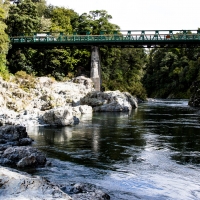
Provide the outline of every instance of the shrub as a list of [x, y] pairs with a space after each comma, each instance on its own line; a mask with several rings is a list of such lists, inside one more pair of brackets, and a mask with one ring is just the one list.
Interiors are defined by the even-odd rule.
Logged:
[[6, 66], [2, 65], [0, 65], [0, 75], [3, 79], [4, 80], [8, 81], [10, 78], [10, 74]]
[[32, 75], [27, 74], [25, 71], [19, 71], [15, 73], [15, 78], [16, 84], [17, 82], [20, 86], [20, 88], [27, 92], [29, 92], [31, 88], [35, 88], [36, 81], [34, 76]]

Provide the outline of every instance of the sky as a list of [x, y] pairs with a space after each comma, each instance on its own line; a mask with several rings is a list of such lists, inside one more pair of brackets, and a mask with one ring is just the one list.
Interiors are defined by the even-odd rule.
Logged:
[[92, 10], [106, 10], [112, 17], [111, 23], [117, 24], [121, 30], [197, 30], [200, 26], [200, 0], [46, 0], [47, 4], [51, 4], [57, 6], [61, 6], [67, 8], [72, 9], [79, 14], [86, 12], [87, 13]]

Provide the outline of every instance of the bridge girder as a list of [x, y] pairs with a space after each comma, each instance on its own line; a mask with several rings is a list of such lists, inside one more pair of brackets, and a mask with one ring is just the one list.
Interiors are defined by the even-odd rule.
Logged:
[[16, 36], [10, 37], [10, 40], [13, 46], [44, 46], [48, 47], [55, 46], [53, 47], [66, 46], [71, 47], [75, 46], [79, 48], [85, 48], [93, 46], [103, 47], [102, 46], [126, 48], [146, 48], [159, 47], [164, 48], [181, 47], [179, 48], [186, 47], [200, 47], [200, 30], [192, 31], [185, 31], [185, 30], [177, 32], [171, 30], [169, 31], [164, 30], [162, 31], [155, 30], [157, 31], [140, 31], [142, 32], [134, 31], [129, 31], [128, 30], [126, 34], [122, 34], [120, 31], [107, 34], [103, 32], [99, 35], [90, 35], [87, 32], [86, 35], [76, 35], [78, 34], [70, 35], [65, 35], [62, 33], [26, 33]]

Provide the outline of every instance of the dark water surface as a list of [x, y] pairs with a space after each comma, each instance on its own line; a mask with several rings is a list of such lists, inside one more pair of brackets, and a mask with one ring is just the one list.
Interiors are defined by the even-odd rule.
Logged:
[[92, 117], [85, 117], [85, 121], [73, 127], [59, 128], [46, 128], [42, 127], [34, 129], [28, 129], [28, 133], [35, 141], [34, 146], [45, 152], [52, 161], [52, 166], [38, 169], [34, 174], [42, 175], [55, 182], [61, 184], [68, 182], [82, 182], [95, 184], [110, 195], [112, 200], [133, 200], [137, 199], [152, 200], [200, 200], [200, 110], [188, 107], [188, 101], [184, 100], [157, 100], [154, 102], [139, 104], [139, 108], [130, 113], [94, 113]]

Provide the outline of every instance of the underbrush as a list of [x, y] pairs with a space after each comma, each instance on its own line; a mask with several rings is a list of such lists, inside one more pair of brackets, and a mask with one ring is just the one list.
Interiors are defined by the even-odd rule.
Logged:
[[19, 71], [15, 73], [14, 83], [15, 81], [18, 85], [19, 83], [20, 88], [27, 92], [31, 92], [30, 91], [31, 88], [35, 88], [36, 82], [35, 76], [27, 74], [25, 71]]
[[10, 78], [10, 74], [6, 66], [2, 65], [0, 65], [0, 77], [4, 78], [3, 79], [3, 80], [8, 81]]

